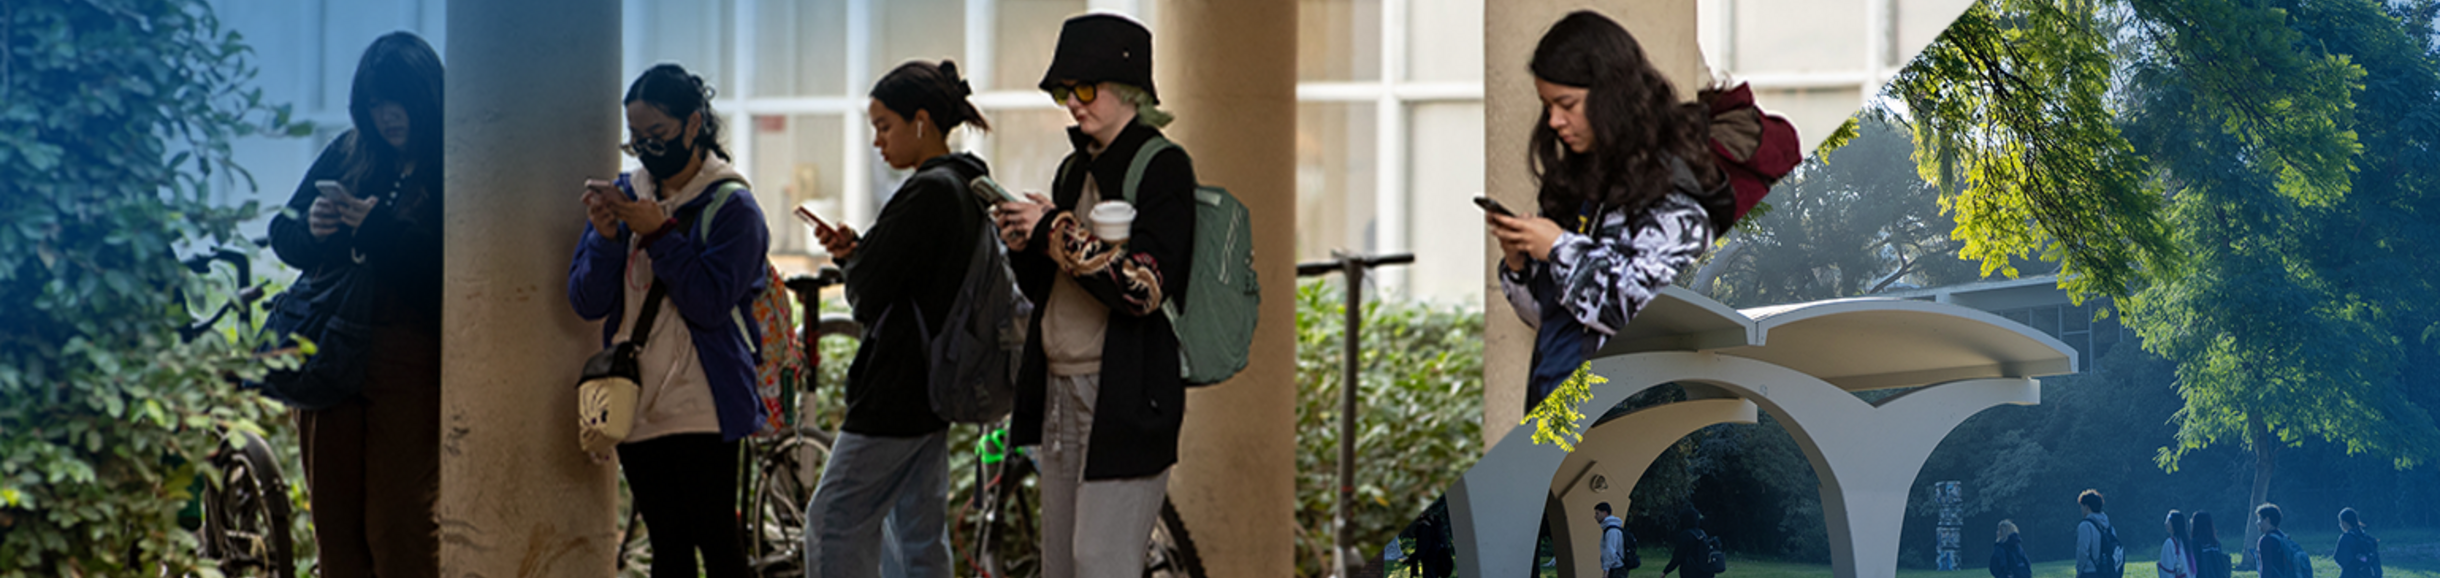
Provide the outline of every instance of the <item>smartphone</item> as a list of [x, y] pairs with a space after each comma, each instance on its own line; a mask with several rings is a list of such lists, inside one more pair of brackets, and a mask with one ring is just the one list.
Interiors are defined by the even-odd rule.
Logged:
[[826, 232], [831, 230], [831, 226], [811, 210], [809, 204], [801, 204], [794, 209], [793, 213], [802, 220], [815, 227], [817, 230]]
[[1516, 217], [1517, 215], [1498, 201], [1483, 195], [1478, 195], [1473, 198], [1473, 202], [1483, 210], [1490, 213], [1508, 217]]
[[1023, 202], [1025, 201], [997, 184], [994, 180], [984, 176], [978, 176], [971, 180], [969, 184], [971, 190], [986, 203], [996, 205], [1002, 202]]
[[320, 191], [321, 195], [334, 201], [351, 201], [355, 198], [348, 193], [345, 187], [336, 180], [316, 180], [313, 185]]

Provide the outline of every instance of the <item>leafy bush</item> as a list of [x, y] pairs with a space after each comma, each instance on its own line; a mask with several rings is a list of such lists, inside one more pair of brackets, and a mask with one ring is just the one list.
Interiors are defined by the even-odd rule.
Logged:
[[[1357, 507], [1353, 509], [1354, 544], [1359, 552], [1376, 553], [1482, 456], [1482, 313], [1473, 306], [1446, 306], [1407, 301], [1367, 299], [1364, 309], [1356, 487]], [[1339, 437], [1344, 317], [1343, 286], [1334, 280], [1300, 282], [1297, 306], [1298, 447], [1297, 564], [1299, 576], [1322, 576], [1330, 565]]]
[[225, 385], [225, 377], [261, 371], [234, 327], [186, 341], [176, 330], [202, 316], [214, 290], [180, 264], [178, 249], [206, 245], [243, 246], [236, 227], [262, 213], [254, 203], [225, 207], [211, 201], [215, 190], [253, 184], [229, 154], [232, 139], [261, 132], [291, 130], [285, 109], [263, 105], [259, 91], [240, 89], [254, 74], [244, 61], [249, 50], [235, 33], [224, 31], [201, 0], [100, 3], [33, 0], [0, 4], [0, 181], [0, 304], [0, 418], [0, 561], [0, 576], [189, 574], [198, 571], [195, 539], [176, 520], [226, 430], [259, 431], [278, 406]]

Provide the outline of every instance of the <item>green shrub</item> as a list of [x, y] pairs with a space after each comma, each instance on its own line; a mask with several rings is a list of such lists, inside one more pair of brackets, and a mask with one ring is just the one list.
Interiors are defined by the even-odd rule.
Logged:
[[104, 3], [33, 0], [0, 4], [0, 183], [0, 304], [0, 423], [0, 561], [0, 576], [183, 575], [199, 572], [194, 536], [176, 523], [196, 477], [211, 474], [207, 460], [229, 430], [259, 431], [279, 407], [226, 385], [225, 377], [261, 371], [234, 327], [187, 342], [176, 331], [225, 293], [182, 267], [178, 250], [217, 245], [244, 246], [236, 227], [262, 212], [253, 202], [231, 207], [212, 202], [216, 190], [252, 186], [251, 178], [230, 160], [231, 140], [263, 131], [293, 131], [284, 109], [262, 105], [259, 91], [241, 89], [254, 73], [244, 60], [249, 51], [234, 32], [225, 32], [200, 0], [160, 0]]

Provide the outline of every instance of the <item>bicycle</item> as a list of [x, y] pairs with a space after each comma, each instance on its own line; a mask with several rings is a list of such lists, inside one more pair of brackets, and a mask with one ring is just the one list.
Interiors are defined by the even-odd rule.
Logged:
[[[196, 479], [196, 497], [190, 504], [201, 557], [218, 561], [224, 575], [292, 578], [295, 574], [292, 509], [288, 500], [288, 488], [277, 457], [263, 437], [246, 431], [228, 431], [222, 444], [207, 458], [217, 477]], [[182, 260], [187, 268], [199, 276], [212, 274], [215, 262], [227, 262], [233, 271], [235, 295], [208, 317], [179, 329], [180, 339], [190, 342], [212, 332], [233, 312], [242, 331], [254, 327], [254, 309], [266, 290], [263, 285], [254, 283], [248, 254], [225, 247], [207, 255]], [[191, 514], [181, 513], [182, 522]]]
[[[1027, 449], [1006, 447], [1007, 420], [999, 425], [981, 435], [977, 442], [975, 468], [977, 479], [975, 490], [957, 519], [965, 520], [967, 511], [979, 507], [982, 518], [977, 526], [962, 533], [953, 549], [967, 553], [969, 567], [981, 578], [1016, 578], [1040, 576], [1038, 520], [1039, 489], [1032, 478], [1038, 471]], [[1194, 542], [1173, 500], [1164, 495], [1161, 511], [1147, 541], [1144, 574], [1145, 578], [1203, 578], [1207, 575]], [[974, 548], [964, 547], [969, 537]]]
[[[777, 436], [749, 438], [741, 446], [739, 497], [741, 533], [750, 566], [759, 577], [788, 578], [802, 576], [803, 519], [820, 472], [836, 436], [803, 419], [821, 385], [821, 339], [836, 336], [852, 339], [861, 338], [862, 326], [845, 314], [821, 314], [820, 292], [843, 281], [838, 268], [825, 266], [813, 275], [795, 275], [783, 281], [809, 322], [801, 322], [796, 330], [805, 355], [805, 372], [784, 381], [806, 384], [783, 395], [797, 401], [782, 408], [791, 415], [788, 432]], [[649, 559], [648, 528], [641, 522], [640, 513], [630, 505], [623, 525], [618, 568], [621, 574]]]

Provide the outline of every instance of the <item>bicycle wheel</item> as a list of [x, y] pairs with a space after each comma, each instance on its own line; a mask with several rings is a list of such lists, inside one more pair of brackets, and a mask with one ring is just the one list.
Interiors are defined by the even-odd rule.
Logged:
[[1021, 453], [1013, 453], [994, 467], [981, 467], [982, 482], [979, 494], [980, 519], [967, 533], [974, 544], [971, 562], [978, 576], [986, 578], [1029, 578], [1041, 575], [1039, 527], [1037, 520], [1038, 488], [1035, 484], [1035, 467], [1029, 457]]
[[802, 577], [803, 546], [806, 511], [830, 448], [831, 436], [817, 429], [799, 426], [791, 436], [783, 437], [757, 452], [752, 500], [747, 510], [748, 556], [758, 576], [784, 578]]
[[201, 536], [205, 553], [218, 561], [224, 575], [293, 578], [295, 570], [291, 529], [291, 513], [286, 483], [268, 445], [253, 433], [237, 432], [238, 448], [224, 448], [213, 460], [220, 473], [218, 481], [204, 488], [205, 518]]
[[1147, 578], [1204, 578], [1205, 571], [1193, 541], [1172, 501], [1165, 497], [1160, 514], [1160, 518], [1151, 535], [1145, 560], [1146, 566], [1143, 575]]

